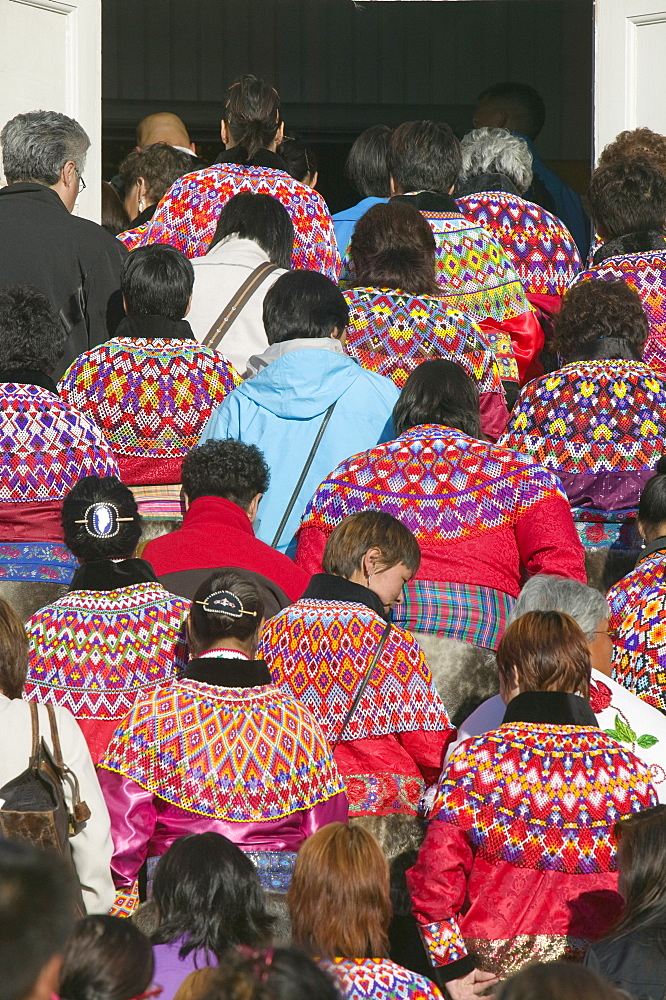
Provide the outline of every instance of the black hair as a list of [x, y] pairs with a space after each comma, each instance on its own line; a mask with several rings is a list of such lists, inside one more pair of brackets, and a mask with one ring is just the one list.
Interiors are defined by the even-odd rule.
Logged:
[[340, 994], [329, 975], [311, 958], [297, 948], [277, 948], [262, 952], [249, 953], [235, 949], [230, 949], [219, 964], [203, 1000], [237, 1000], [241, 997], [245, 1000], [340, 1000]]
[[60, 994], [63, 1000], [129, 1000], [146, 991], [152, 981], [154, 970], [154, 958], [150, 941], [129, 919], [104, 915], [90, 915], [78, 921], [67, 945], [60, 982]]
[[262, 452], [256, 447], [231, 438], [219, 440], [210, 440], [193, 449], [186, 455], [181, 468], [181, 479], [183, 490], [190, 503], [203, 496], [217, 496], [229, 500], [245, 510], [257, 494], [267, 492], [270, 480], [270, 473]]
[[[79, 480], [63, 500], [61, 516], [65, 544], [82, 564], [99, 560], [130, 558], [133, 554], [141, 537], [142, 522], [133, 493], [115, 476], [104, 477], [88, 476]], [[117, 534], [106, 538], [98, 538], [88, 533], [85, 523], [75, 523], [85, 519], [86, 510], [95, 503], [110, 503], [117, 509], [119, 517], [134, 519], [130, 521], [119, 521]]]
[[666, 219], [666, 176], [646, 158], [639, 156], [609, 163], [596, 169], [592, 176], [587, 194], [587, 205], [598, 232], [605, 242], [635, 232], [662, 232]]
[[532, 139], [536, 138], [541, 131], [545, 122], [545, 106], [542, 98], [534, 88], [526, 84], [517, 82], [503, 82], [492, 85], [480, 93], [477, 99], [478, 104], [487, 102], [508, 112], [511, 118], [510, 128], [522, 132]]
[[157, 863], [153, 884], [153, 897], [159, 913], [159, 926], [152, 936], [153, 943], [169, 943], [183, 939], [179, 953], [182, 958], [191, 952], [201, 950], [219, 960], [230, 945], [240, 944], [255, 947], [267, 944], [275, 920], [267, 913], [264, 893], [255, 867], [250, 859], [232, 842], [218, 833], [209, 832], [179, 837]]
[[618, 843], [617, 861], [621, 879], [621, 893], [624, 898], [624, 908], [619, 918], [608, 932], [608, 937], [615, 938], [640, 931], [652, 930], [653, 945], [662, 955], [666, 954], [666, 934], [664, 930], [666, 911], [666, 804], [661, 803], [616, 822], [614, 829], [614, 835]]
[[115, 237], [129, 228], [130, 222], [127, 212], [115, 188], [108, 181], [102, 181], [101, 225]]
[[649, 325], [639, 293], [622, 279], [608, 280], [599, 278], [576, 283], [564, 295], [560, 311], [555, 319], [552, 346], [564, 361], [609, 359], [640, 360], [649, 332]]
[[392, 130], [388, 126], [379, 124], [369, 128], [359, 135], [351, 147], [345, 166], [345, 174], [350, 182], [363, 198], [372, 197], [388, 198], [390, 194], [390, 180], [387, 162], [387, 149]]
[[295, 179], [305, 183], [307, 179], [312, 179], [317, 172], [317, 162], [314, 150], [296, 137], [285, 136], [277, 149], [277, 153], [285, 161], [290, 175]]
[[74, 923], [75, 910], [72, 878], [61, 860], [54, 855], [43, 852], [31, 846], [2, 839], [0, 843], [0, 1000], [22, 1000], [29, 995], [43, 969], [54, 956], [63, 952]]
[[479, 399], [477, 384], [459, 365], [449, 360], [438, 359], [421, 363], [408, 377], [393, 411], [393, 424], [397, 436], [412, 428], [424, 424], [436, 424], [455, 428], [472, 437], [481, 438]]
[[182, 252], [173, 247], [162, 244], [151, 244], [134, 250], [125, 259], [121, 274], [121, 288], [129, 315], [150, 315], [164, 317], [173, 321], [179, 321], [185, 316], [194, 285], [194, 270], [190, 261]]
[[165, 142], [157, 142], [143, 148], [132, 150], [119, 166], [119, 172], [127, 193], [135, 185], [140, 177], [144, 179], [147, 189], [146, 194], [150, 204], [158, 203], [178, 178], [194, 170], [194, 160], [190, 154]]
[[448, 124], [425, 120], [408, 122], [399, 125], [392, 133], [388, 144], [387, 155], [388, 172], [403, 193], [424, 190], [447, 194], [455, 183], [462, 168], [462, 159], [460, 142]]
[[658, 531], [662, 525], [666, 524], [666, 455], [662, 455], [655, 468], [655, 475], [649, 479], [641, 493], [638, 510], [638, 519], [643, 529], [657, 537]]
[[290, 269], [292, 252], [294, 241], [294, 229], [292, 221], [285, 207], [275, 198], [269, 195], [249, 192], [244, 192], [231, 197], [223, 207], [219, 216], [215, 233], [211, 242], [208, 252], [224, 238], [233, 234], [241, 238], [254, 241], [265, 252], [272, 263], [286, 270]]
[[12, 285], [0, 291], [0, 370], [31, 369], [50, 376], [61, 358], [67, 335], [66, 331], [47, 297], [35, 289], [24, 285]]
[[[195, 594], [189, 618], [189, 630], [190, 646], [197, 655], [212, 647], [215, 642], [233, 639], [243, 642], [250, 640], [259, 630], [264, 614], [263, 600], [255, 583], [242, 577], [232, 569], [224, 569], [211, 574], [199, 587]], [[236, 596], [240, 602], [244, 613], [237, 617], [205, 609], [203, 604], [211, 594], [226, 590]]]
[[339, 288], [328, 278], [321, 273], [309, 270], [295, 270], [280, 276], [266, 294], [263, 306], [263, 321], [269, 345], [296, 339], [330, 338], [335, 328], [341, 333], [348, 324], [349, 312], [347, 303]]
[[234, 143], [245, 150], [248, 160], [252, 159], [261, 148], [266, 148], [274, 141], [281, 122], [281, 112], [280, 99], [277, 91], [262, 80], [250, 74], [244, 74], [227, 89], [223, 119], [227, 124]]

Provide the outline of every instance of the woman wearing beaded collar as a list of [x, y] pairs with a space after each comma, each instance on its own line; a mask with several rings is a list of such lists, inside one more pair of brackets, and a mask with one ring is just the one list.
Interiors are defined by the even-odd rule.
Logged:
[[322, 731], [308, 710], [273, 685], [267, 666], [255, 657], [258, 635], [263, 623], [263, 605], [258, 589], [229, 568], [213, 573], [197, 590], [187, 626], [193, 656], [182, 678], [157, 688], [140, 698], [115, 734], [100, 765], [100, 781], [110, 810], [115, 848], [112, 871], [122, 906], [131, 907], [131, 891], [144, 859], [148, 858], [149, 879], [155, 862], [184, 833], [219, 832], [251, 856], [266, 887], [282, 892], [288, 886], [296, 850], [307, 836], [329, 822], [347, 820], [347, 801], [343, 785]]

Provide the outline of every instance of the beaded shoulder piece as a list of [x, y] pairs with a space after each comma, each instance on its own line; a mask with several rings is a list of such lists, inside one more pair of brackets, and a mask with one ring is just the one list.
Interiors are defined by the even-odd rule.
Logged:
[[340, 995], [348, 1000], [441, 1000], [441, 994], [435, 985], [426, 977], [406, 969], [387, 959], [367, 959], [357, 960], [336, 958], [332, 960], [321, 960], [319, 963], [332, 977], [339, 987]]

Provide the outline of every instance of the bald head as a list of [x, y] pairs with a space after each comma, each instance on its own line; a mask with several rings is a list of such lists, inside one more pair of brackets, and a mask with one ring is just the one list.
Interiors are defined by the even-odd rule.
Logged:
[[137, 125], [136, 132], [137, 147], [142, 148], [158, 142], [163, 142], [173, 146], [180, 146], [194, 150], [194, 145], [191, 141], [184, 123], [177, 115], [167, 112], [161, 112], [147, 116]]

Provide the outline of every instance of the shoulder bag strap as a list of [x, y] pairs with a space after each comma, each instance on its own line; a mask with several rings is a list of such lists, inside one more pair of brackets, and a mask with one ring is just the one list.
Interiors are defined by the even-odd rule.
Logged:
[[37, 754], [39, 742], [39, 721], [37, 704], [31, 700], [29, 703], [31, 719], [32, 741], [31, 760], [35, 758]]
[[391, 622], [387, 622], [380, 637], [379, 643], [371, 659], [357, 691], [351, 706], [344, 719], [337, 739], [332, 749], [333, 753], [341, 741], [343, 733], [354, 714], [367, 687], [375, 667], [377, 664], [382, 653], [392, 627]]
[[226, 334], [234, 321], [238, 316], [257, 287], [266, 276], [278, 268], [268, 260], [255, 268], [235, 292], [211, 327], [203, 341], [203, 345], [215, 349]]
[[75, 832], [74, 824], [79, 824], [89, 819], [91, 814], [89, 808], [85, 802], [81, 800], [79, 783], [76, 774], [65, 764], [62, 753], [54, 707], [51, 703], [46, 703], [50, 726], [53, 751], [53, 759], [63, 778], [67, 775], [73, 784], [72, 805], [72, 815], [74, 822], [70, 830], [70, 837]]
[[337, 400], [330, 405], [325, 414], [322, 422], [309, 454], [304, 465], [299, 478], [288, 503], [271, 545], [275, 548], [278, 543], [293, 509], [294, 505], [309, 471], [328, 423], [330, 419], [337, 402]]

